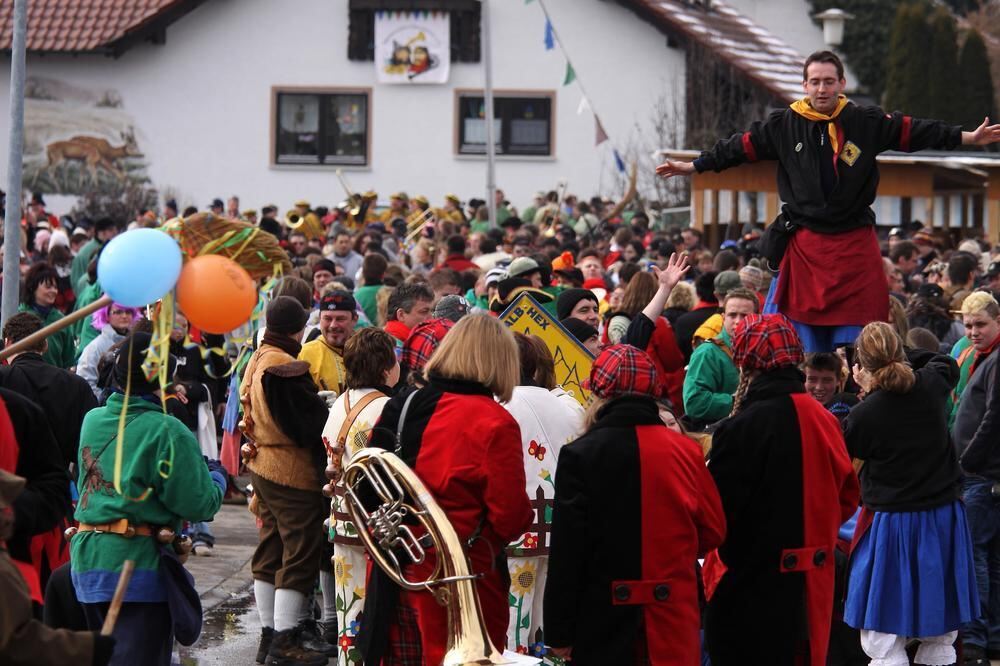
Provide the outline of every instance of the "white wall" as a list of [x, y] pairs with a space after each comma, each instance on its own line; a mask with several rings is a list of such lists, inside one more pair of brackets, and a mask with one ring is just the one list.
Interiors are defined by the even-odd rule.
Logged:
[[[166, 46], [139, 45], [116, 60], [97, 55], [28, 57], [28, 75], [55, 78], [85, 88], [118, 90], [125, 110], [136, 119], [136, 136], [148, 162], [153, 185], [178, 191], [180, 204], [203, 207], [213, 198], [239, 194], [244, 208], [274, 201], [284, 211], [298, 197], [318, 204], [335, 204], [345, 196], [331, 168], [270, 166], [271, 86], [363, 86], [372, 88], [372, 152], [370, 168], [344, 171], [355, 190], [376, 189], [384, 201], [389, 192], [401, 189], [440, 202], [446, 192], [482, 197], [485, 190], [485, 160], [454, 155], [455, 88], [480, 88], [483, 68], [478, 64], [453, 63], [448, 85], [408, 87], [375, 84], [374, 63], [347, 61], [347, 0], [211, 0], [167, 28]], [[669, 48], [660, 32], [617, 4], [595, 0], [547, 0], [553, 22], [610, 137], [619, 148], [652, 150], [660, 144], [649, 132], [653, 102], [662, 95], [672, 96], [683, 110], [683, 52]], [[567, 178], [571, 192], [587, 196], [616, 187], [610, 143], [594, 148], [594, 121], [589, 111], [577, 116], [580, 87], [562, 85], [566, 63], [558, 50], [543, 50], [544, 19], [538, 4], [506, 0], [492, 3], [494, 88], [556, 91], [556, 152], [553, 159], [505, 159], [497, 165], [497, 182], [516, 206], [526, 206], [535, 190], [554, 188], [558, 178]], [[5, 59], [0, 76], [0, 108], [6, 109], [9, 72]], [[7, 113], [0, 114], [0, 142], [7, 137]]]
[[[804, 58], [813, 52], [830, 48], [824, 43], [822, 26], [812, 22], [812, 4], [806, 0], [723, 0], [729, 5], [797, 50]], [[858, 80], [851, 70], [849, 64], [845, 62], [845, 75], [847, 79], [847, 92], [857, 90]]]

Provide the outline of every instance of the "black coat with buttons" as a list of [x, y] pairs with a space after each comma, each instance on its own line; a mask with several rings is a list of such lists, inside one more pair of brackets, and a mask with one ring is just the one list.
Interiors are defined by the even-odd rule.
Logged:
[[632, 663], [636, 651], [648, 653], [650, 665], [690, 666], [700, 663], [699, 625], [700, 619], [696, 560], [721, 543], [725, 528], [719, 496], [705, 466], [702, 450], [693, 440], [668, 430], [659, 419], [656, 403], [649, 397], [629, 396], [612, 400], [600, 410], [596, 423], [583, 436], [561, 449], [557, 466], [548, 573], [544, 595], [544, 641], [548, 646], [572, 647], [573, 666], [603, 666]]
[[723, 502], [727, 524], [727, 538], [717, 553], [727, 569], [712, 592], [705, 619], [706, 643], [714, 666], [755, 663], [791, 666], [804, 648], [810, 652], [806, 664], [824, 664], [833, 606], [834, 552], [838, 529], [857, 509], [859, 498], [858, 485], [837, 419], [805, 392], [801, 372], [789, 367], [762, 374], [752, 381], [738, 413], [721, 424], [714, 435], [709, 467]]

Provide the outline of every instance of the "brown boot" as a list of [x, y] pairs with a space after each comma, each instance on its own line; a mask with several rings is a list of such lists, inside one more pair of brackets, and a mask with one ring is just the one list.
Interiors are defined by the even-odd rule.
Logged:
[[265, 664], [273, 666], [324, 666], [328, 660], [328, 656], [320, 653], [304, 649], [299, 644], [299, 629], [293, 629], [274, 633], [274, 634]]

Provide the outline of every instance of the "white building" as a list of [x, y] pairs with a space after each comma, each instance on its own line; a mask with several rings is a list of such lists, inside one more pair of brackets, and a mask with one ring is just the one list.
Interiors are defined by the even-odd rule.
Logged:
[[[335, 174], [340, 168], [354, 191], [377, 190], [383, 202], [391, 191], [402, 190], [440, 202], [447, 191], [482, 198], [486, 182], [481, 101], [484, 76], [480, 55], [480, 3], [476, 0], [118, 0], [109, 2], [61, 1], [29, 4], [24, 189], [68, 196], [126, 179], [147, 180], [164, 195], [203, 209], [213, 198], [239, 195], [245, 208], [274, 202], [284, 211], [296, 198], [331, 206], [346, 196]], [[612, 152], [645, 159], [663, 144], [653, 128], [653, 110], [666, 99], [676, 112], [669, 125], [684, 130], [685, 40], [695, 39], [712, 48], [765, 91], [785, 103], [795, 94], [801, 55], [721, 2], [685, 0], [507, 0], [490, 2], [494, 84], [502, 153], [497, 162], [497, 183], [515, 205], [525, 206], [538, 189], [555, 189], [561, 179], [578, 195], [613, 194], [623, 186]], [[378, 84], [371, 46], [375, 12], [384, 10], [445, 11], [451, 17], [452, 54], [447, 82], [437, 85]], [[695, 25], [702, 20], [713, 30], [720, 26], [740, 44], [718, 44]], [[10, 4], [0, 12], [0, 48], [10, 50]], [[0, 72], [0, 108], [8, 108], [9, 58]], [[545, 49], [546, 9], [558, 40], [554, 50]], [[595, 147], [595, 111], [610, 139]], [[568, 55], [578, 79], [564, 86]], [[7, 137], [7, 115], [0, 113], [0, 137]]]

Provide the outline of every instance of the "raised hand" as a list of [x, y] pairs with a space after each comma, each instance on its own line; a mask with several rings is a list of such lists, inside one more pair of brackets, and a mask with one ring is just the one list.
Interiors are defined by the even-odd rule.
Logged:
[[687, 162], [668, 160], [656, 167], [656, 174], [665, 179], [675, 176], [687, 176], [695, 173], [695, 168], [692, 162]]
[[670, 256], [666, 267], [661, 270], [653, 265], [652, 269], [660, 285], [668, 289], [672, 289], [684, 276], [690, 270], [690, 265], [687, 256], [675, 253]]
[[981, 125], [973, 132], [963, 132], [963, 144], [982, 146], [991, 144], [1000, 141], [1000, 124], [989, 125], [989, 118], [987, 116]]

